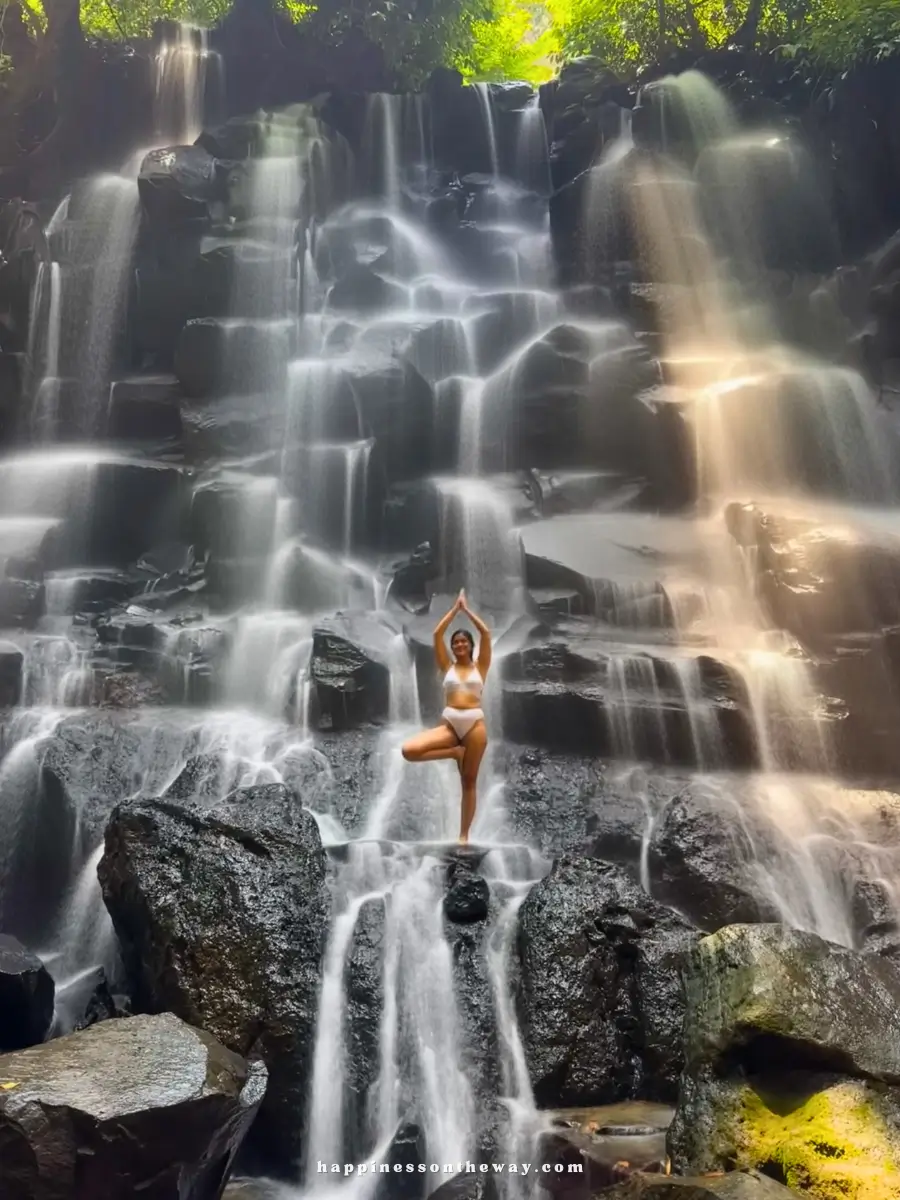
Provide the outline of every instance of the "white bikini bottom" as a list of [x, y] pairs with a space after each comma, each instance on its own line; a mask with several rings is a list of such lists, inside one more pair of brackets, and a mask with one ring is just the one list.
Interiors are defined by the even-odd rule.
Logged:
[[442, 711], [442, 717], [451, 727], [461, 742], [476, 724], [484, 719], [484, 711], [480, 708], [471, 708], [463, 709], [447, 707]]

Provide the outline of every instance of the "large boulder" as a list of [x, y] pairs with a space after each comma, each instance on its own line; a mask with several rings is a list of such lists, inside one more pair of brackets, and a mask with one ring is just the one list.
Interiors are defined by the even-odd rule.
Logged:
[[[743, 824], [738, 824], [735, 813], [723, 807], [719, 795], [703, 796], [701, 784], [694, 793], [682, 792], [665, 804], [655, 824], [649, 841], [648, 866], [653, 895], [687, 913], [702, 929], [713, 932], [723, 926], [741, 922], [754, 922], [772, 917], [748, 864], [752, 861], [753, 844], [749, 842], [747, 829], [752, 826], [752, 804], [745, 804], [741, 810]], [[760, 843], [770, 831], [753, 829]]]
[[900, 1189], [900, 1063], [897, 1052], [900, 1003], [900, 969], [883, 959], [830, 944], [812, 934], [773, 925], [728, 927], [696, 944], [685, 965], [685, 1064], [676, 1116], [670, 1130], [669, 1149], [675, 1168], [682, 1171], [713, 1171], [735, 1167], [756, 1169], [826, 1200], [886, 1200]]
[[224, 196], [223, 179], [217, 171], [217, 162], [202, 146], [174, 146], [150, 150], [141, 163], [138, 179], [138, 189], [144, 209], [152, 219], [167, 223], [186, 219], [207, 217], [209, 202]]
[[520, 909], [518, 942], [521, 973], [518, 1006], [522, 1038], [537, 1103], [558, 1106], [601, 1103], [637, 1096], [662, 1100], [673, 1100], [682, 1063], [681, 1030], [683, 1011], [680, 977], [681, 965], [699, 935], [683, 918], [651, 899], [622, 869], [605, 862], [568, 855], [558, 860], [550, 874], [533, 888]]
[[339, 614], [334, 617], [319, 622], [314, 630], [310, 674], [315, 688], [320, 719], [331, 728], [341, 728], [369, 720], [384, 719], [388, 714], [391, 681], [390, 677], [392, 642], [398, 632], [383, 621], [360, 614]]
[[0, 934], [0, 1050], [5, 1051], [22, 1049], [43, 1041], [53, 1021], [55, 987], [52, 978], [40, 959], [9, 935]]
[[0, 1162], [4, 1200], [130, 1200], [138, 1194], [150, 1200], [216, 1200], [230, 1172], [234, 1157], [258, 1110], [266, 1085], [266, 1070], [260, 1062], [250, 1063], [221, 1046], [213, 1037], [166, 1014], [106, 1022], [38, 1047], [0, 1057]]
[[761, 1044], [784, 1043], [793, 1054], [831, 1069], [900, 1086], [900, 967], [875, 955], [866, 955], [826, 942], [812, 934], [772, 924], [728, 926], [694, 946], [688, 963], [685, 986], [689, 1017], [685, 1027], [685, 1053], [688, 1064], [716, 1062], [729, 1051], [758, 1052]]
[[98, 870], [105, 900], [119, 937], [139, 1007], [149, 1011], [168, 1009], [209, 1031], [239, 1054], [256, 1046], [269, 1067], [270, 1083], [254, 1139], [280, 1170], [288, 1169], [302, 1152], [322, 961], [329, 913], [324, 856], [315, 821], [283, 784], [237, 790], [218, 806], [205, 811], [165, 800], [141, 800], [119, 806], [113, 813], [106, 832], [106, 850]]
[[222, 237], [204, 238], [200, 244], [198, 257], [191, 267], [190, 292], [194, 312], [208, 316], [258, 318], [262, 319], [284, 316], [289, 310], [292, 288], [296, 290], [297, 282], [293, 266], [293, 256], [286, 245], [264, 240], [264, 235], [258, 238]]

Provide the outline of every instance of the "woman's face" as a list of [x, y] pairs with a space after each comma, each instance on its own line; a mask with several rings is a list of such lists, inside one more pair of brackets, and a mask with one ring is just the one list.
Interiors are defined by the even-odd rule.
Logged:
[[471, 661], [472, 647], [467, 637], [461, 633], [456, 633], [451, 640], [451, 649], [456, 661], [463, 663], [467, 663]]

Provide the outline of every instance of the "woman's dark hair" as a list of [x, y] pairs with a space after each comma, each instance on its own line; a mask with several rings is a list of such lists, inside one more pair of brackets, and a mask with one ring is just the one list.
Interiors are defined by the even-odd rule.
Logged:
[[451, 647], [455, 637], [462, 636], [469, 642], [470, 650], [474, 655], [475, 647], [475, 640], [473, 636], [467, 629], [455, 629], [451, 635], [450, 640]]

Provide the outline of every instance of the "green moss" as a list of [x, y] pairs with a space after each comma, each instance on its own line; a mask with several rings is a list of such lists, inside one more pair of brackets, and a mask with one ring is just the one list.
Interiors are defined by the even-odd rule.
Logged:
[[878, 1109], [877, 1093], [859, 1081], [844, 1081], [807, 1096], [792, 1096], [743, 1087], [735, 1116], [734, 1141], [737, 1167], [755, 1167], [780, 1177], [787, 1185], [818, 1200], [896, 1200], [900, 1195], [900, 1147]]

